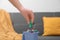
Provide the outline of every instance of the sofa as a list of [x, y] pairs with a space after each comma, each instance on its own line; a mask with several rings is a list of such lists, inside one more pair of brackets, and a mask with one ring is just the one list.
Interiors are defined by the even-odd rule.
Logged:
[[[36, 23], [36, 29], [40, 30], [39, 31], [39, 37], [38, 35], [39, 40], [60, 40], [60, 36], [42, 36], [44, 29], [43, 25], [43, 21], [42, 17], [44, 16], [49, 17], [60, 17], [60, 12], [34, 12], [35, 18], [34, 22]], [[18, 12], [10, 12], [10, 16], [12, 21], [13, 27], [16, 33], [20, 34], [21, 33], [28, 28], [28, 24], [26, 22], [25, 18]]]

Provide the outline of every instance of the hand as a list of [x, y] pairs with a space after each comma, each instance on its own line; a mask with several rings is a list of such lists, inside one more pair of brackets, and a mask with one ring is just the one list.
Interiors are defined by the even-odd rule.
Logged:
[[29, 25], [30, 20], [31, 21], [32, 21], [33, 24], [34, 20], [34, 15], [32, 11], [32, 10], [27, 9], [23, 8], [22, 8], [20, 12], [21, 12], [22, 16], [23, 15]]

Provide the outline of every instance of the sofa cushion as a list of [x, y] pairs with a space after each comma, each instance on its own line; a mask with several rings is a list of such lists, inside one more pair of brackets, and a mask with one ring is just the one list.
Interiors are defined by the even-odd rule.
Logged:
[[44, 34], [42, 34], [46, 36], [47, 35], [60, 35], [60, 17], [43, 17], [44, 29]]

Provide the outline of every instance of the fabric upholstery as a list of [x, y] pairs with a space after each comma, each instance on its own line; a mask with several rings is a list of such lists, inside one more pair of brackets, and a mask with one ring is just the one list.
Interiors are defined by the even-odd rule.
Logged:
[[44, 29], [44, 34], [42, 35], [60, 35], [60, 17], [43, 17]]
[[22, 34], [19, 34], [14, 31], [12, 23], [10, 17], [9, 13], [2, 9], [0, 9], [0, 40], [22, 40]]

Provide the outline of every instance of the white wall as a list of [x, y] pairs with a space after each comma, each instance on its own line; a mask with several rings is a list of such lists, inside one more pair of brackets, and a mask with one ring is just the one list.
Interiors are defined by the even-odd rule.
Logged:
[[[29, 8], [33, 10], [35, 12], [60, 12], [60, 0], [20, 0], [22, 4], [23, 5], [27, 8]], [[1, 0], [0, 3], [0, 8], [2, 8], [10, 12], [18, 12], [18, 11], [9, 1], [5, 0]]]

